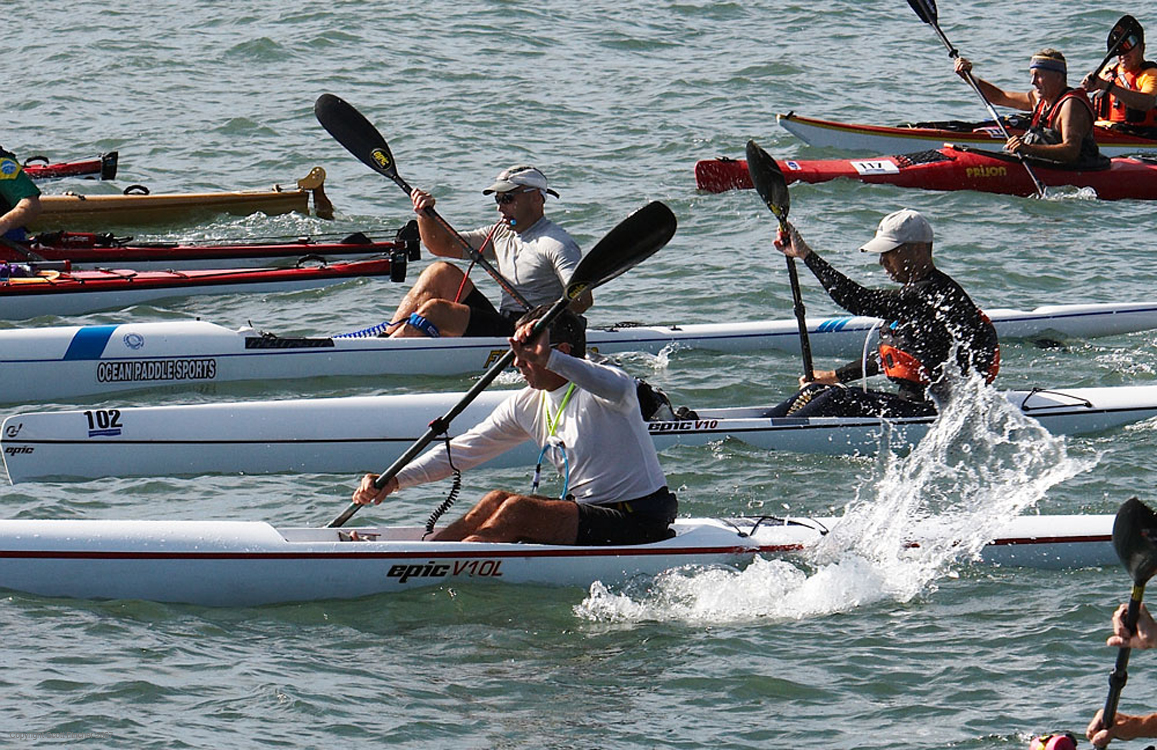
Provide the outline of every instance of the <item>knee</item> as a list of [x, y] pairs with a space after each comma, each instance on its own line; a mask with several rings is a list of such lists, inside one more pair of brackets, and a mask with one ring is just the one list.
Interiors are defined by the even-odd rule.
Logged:
[[426, 283], [438, 281], [447, 280], [459, 281], [464, 275], [462, 271], [456, 265], [443, 261], [436, 261], [427, 266], [422, 272], [419, 277], [419, 282], [425, 281]]

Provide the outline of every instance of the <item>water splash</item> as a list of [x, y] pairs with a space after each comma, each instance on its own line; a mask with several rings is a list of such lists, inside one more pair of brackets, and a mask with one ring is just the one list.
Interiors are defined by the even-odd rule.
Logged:
[[[607, 622], [650, 620], [712, 623], [760, 618], [802, 619], [844, 611], [880, 601], [904, 602], [935, 589], [937, 579], [954, 575], [957, 565], [974, 559], [1004, 525], [1040, 500], [1050, 487], [1092, 467], [1096, 461], [1069, 458], [1063, 438], [1051, 435], [978, 377], [957, 385], [957, 398], [947, 405], [924, 439], [905, 457], [884, 450], [858, 488], [839, 525], [801, 559], [781, 560], [758, 559], [744, 569], [687, 569], [668, 572], [642, 587], [638, 582], [615, 591], [597, 582], [575, 612], [582, 618]], [[914, 535], [919, 537], [919, 548], [911, 545]]]

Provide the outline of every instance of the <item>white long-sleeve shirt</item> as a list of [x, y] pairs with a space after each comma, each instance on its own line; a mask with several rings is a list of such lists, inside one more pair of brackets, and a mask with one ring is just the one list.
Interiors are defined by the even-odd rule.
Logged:
[[[554, 436], [562, 441], [569, 462], [570, 478], [569, 490], [579, 502], [602, 504], [641, 498], [666, 486], [666, 480], [639, 407], [634, 377], [614, 367], [598, 364], [552, 350], [546, 368], [577, 385], [558, 418]], [[533, 440], [541, 447], [550, 439], [550, 419], [557, 415], [569, 386], [565, 384], [549, 392], [526, 387], [512, 395], [479, 424], [451, 440], [451, 460], [461, 470], [472, 468], [526, 441]], [[452, 472], [443, 443], [420, 456], [396, 475], [401, 489], [447, 478]], [[559, 450], [548, 450], [546, 454], [560, 473], [567, 469]]]

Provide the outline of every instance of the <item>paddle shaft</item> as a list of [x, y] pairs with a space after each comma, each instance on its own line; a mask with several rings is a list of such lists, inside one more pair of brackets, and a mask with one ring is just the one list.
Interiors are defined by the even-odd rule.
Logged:
[[[524, 296], [477, 250], [468, 242], [432, 207], [425, 207], [422, 212], [440, 225], [462, 248], [470, 259], [482, 267], [499, 285], [499, 286], [526, 310], [530, 310], [531, 306]], [[395, 170], [391, 170], [389, 176], [408, 196], [413, 194], [413, 189]]]
[[[463, 397], [463, 398], [442, 416], [432, 422], [424, 433], [415, 443], [375, 480], [374, 485], [379, 491], [435, 439], [447, 431], [452, 420], [460, 414], [484, 390], [492, 383], [495, 378], [513, 362], [515, 355], [513, 350], [508, 350], [499, 360], [495, 362]], [[569, 296], [564, 296], [553, 305], [535, 324], [528, 340], [533, 340], [551, 325], [554, 320], [565, 311], [573, 298]], [[349, 507], [326, 526], [330, 528], [341, 527], [363, 506], [352, 502]]]
[[805, 379], [810, 382], [814, 380], [814, 367], [806, 320], [806, 311], [802, 298], [797, 270], [794, 257], [786, 258], [793, 300], [793, 308], [799, 332]]
[[[995, 108], [981, 90], [978, 83], [969, 71], [965, 75], [967, 81], [982, 101], [988, 112], [1003, 136], [1007, 141], [1010, 136]], [[951, 43], [938, 24], [935, 18], [924, 18], [922, 13], [920, 17], [932, 26], [948, 51], [950, 59], [955, 59], [959, 57], [958, 51]], [[1037, 190], [1037, 196], [1041, 198], [1045, 197], [1045, 188], [1022, 154], [1016, 154], [1017, 158], [1021, 162]]]
[[[1106, 728], [1112, 727], [1117, 711], [1120, 695], [1128, 679], [1127, 670], [1131, 649], [1127, 647], [1120, 647], [1114, 667], [1109, 676], [1109, 683], [1110, 687], [1102, 714], [1102, 726]], [[1125, 621], [1126, 628], [1131, 632], [1135, 632], [1146, 582], [1134, 583]]]
[[47, 260], [42, 256], [12, 240], [0, 235], [0, 243], [16, 252], [29, 261], [34, 262], [43, 262]]

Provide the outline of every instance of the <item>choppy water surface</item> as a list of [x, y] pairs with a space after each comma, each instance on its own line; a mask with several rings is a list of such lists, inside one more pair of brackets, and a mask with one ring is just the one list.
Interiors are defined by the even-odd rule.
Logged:
[[[921, 520], [978, 546], [1002, 521], [1019, 513], [1109, 513], [1131, 493], [1152, 500], [1152, 423], [1089, 438], [1054, 439], [979, 392], [910, 455], [863, 459], [767, 454], [737, 442], [668, 451], [663, 461], [687, 515], [851, 513], [852, 523], [809, 559], [759, 562], [743, 570], [685, 570], [623, 586], [579, 589], [462, 587], [356, 601], [228, 610], [129, 602], [89, 603], [9, 595], [2, 603], [0, 736], [14, 746], [159, 747], [257, 746], [328, 747], [357, 741], [402, 747], [1018, 748], [1036, 731], [1081, 728], [1102, 700], [1113, 653], [1102, 646], [1109, 613], [1129, 587], [1120, 569], [1046, 572], [973, 567], [965, 544], [902, 552], [905, 528]], [[435, 191], [442, 214], [462, 229], [493, 221], [493, 207], [478, 191], [504, 165], [527, 161], [541, 165], [563, 197], [549, 211], [588, 248], [627, 214], [650, 200], [664, 200], [679, 217], [680, 232], [662, 253], [597, 292], [592, 321], [700, 322], [790, 317], [790, 294], [781, 258], [768, 247], [774, 220], [752, 193], [697, 194], [690, 169], [700, 157], [740, 155], [749, 137], [777, 156], [838, 156], [802, 145], [774, 124], [777, 111], [874, 123], [984, 116], [982, 106], [957, 78], [935, 34], [903, 2], [735, 3], [327, 3], [35, 3], [9, 2], [9, 116], [0, 143], [20, 153], [66, 158], [119, 148], [123, 174], [115, 186], [57, 182], [48, 189], [111, 190], [138, 182], [159, 190], [263, 188], [324, 165], [339, 218], [257, 217], [122, 232], [148, 238], [268, 236], [350, 232], [388, 236], [410, 217], [402, 191], [352, 158], [316, 124], [311, 105], [326, 90], [347, 98], [379, 126], [408, 182]], [[936, 227], [939, 264], [987, 307], [1153, 299], [1152, 205], [1068, 196], [1048, 201], [831, 183], [792, 188], [792, 220], [823, 255], [865, 283], [886, 284], [882, 272], [856, 251], [884, 213], [906, 205], [927, 212]], [[342, 509], [356, 477], [309, 475], [289, 477], [198, 477], [19, 485], [2, 490], [6, 517], [260, 519], [285, 524], [322, 524]], [[1026, 57], [1044, 45], [1063, 49], [1075, 71], [1098, 63], [1117, 10], [1061, 3], [1017, 4], [965, 0], [939, 8], [942, 27], [984, 78], [1027, 89]], [[300, 294], [194, 299], [81, 318], [86, 322], [189, 318], [313, 335], [361, 328], [390, 316], [403, 290], [382, 279]], [[628, 366], [692, 407], [774, 402], [793, 388], [800, 364], [785, 354], [676, 353], [625, 358]], [[1039, 349], [1024, 341], [1004, 344], [1003, 387], [1113, 385], [1152, 382], [1157, 368], [1152, 333]], [[457, 378], [408, 378], [142, 394], [115, 399], [117, 405], [463, 388]], [[407, 492], [365, 516], [376, 522], [421, 523], [437, 499]], [[1137, 654], [1121, 710], [1147, 706], [1153, 693], [1153, 657]], [[465, 495], [529, 482], [527, 470], [489, 470], [467, 476]], [[804, 298], [812, 314], [837, 310], [805, 273]], [[1157, 6], [1129, 8], [1142, 22], [1157, 21]]]

